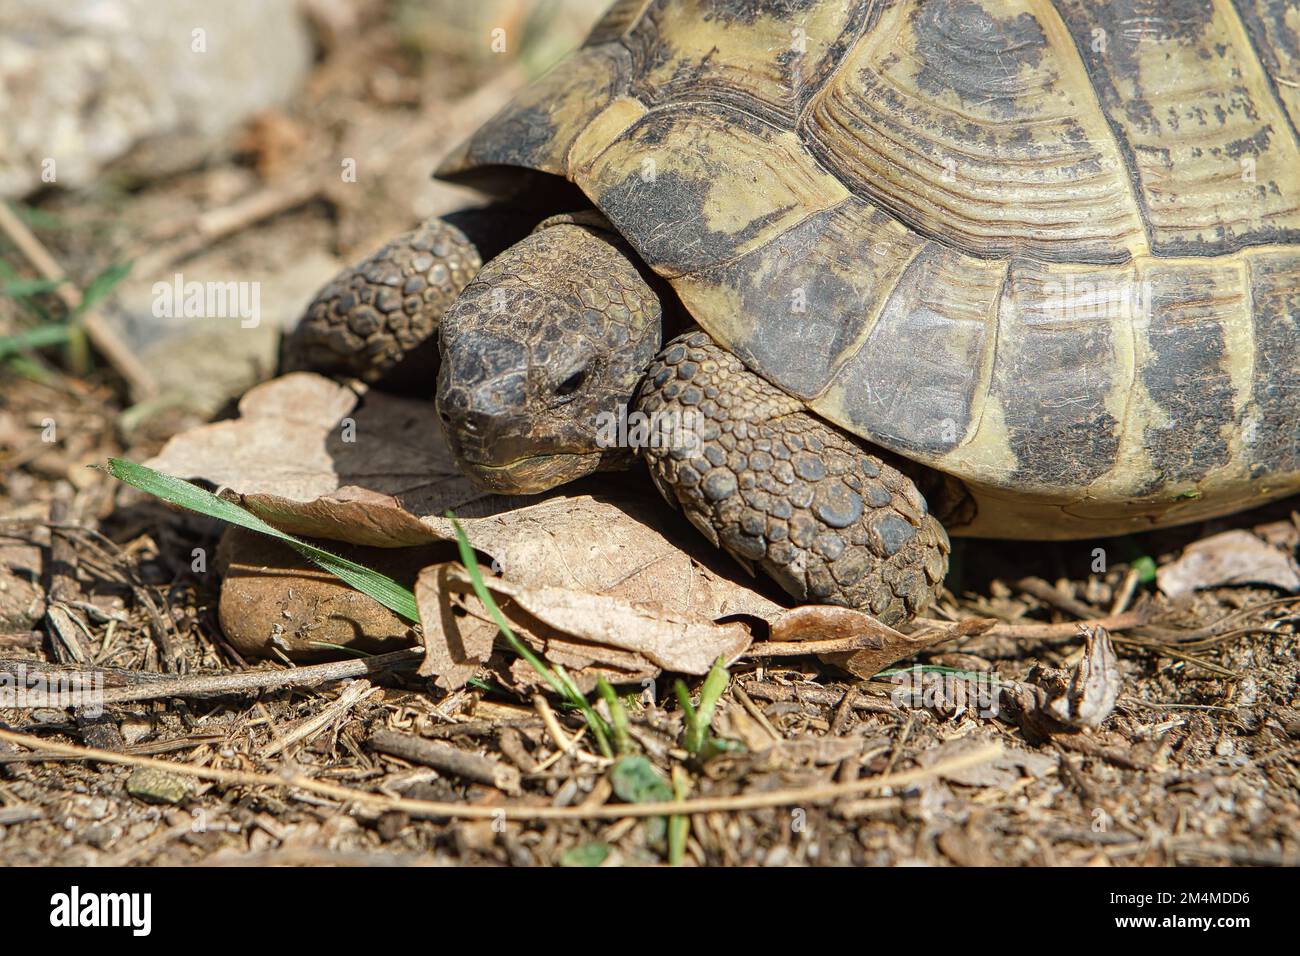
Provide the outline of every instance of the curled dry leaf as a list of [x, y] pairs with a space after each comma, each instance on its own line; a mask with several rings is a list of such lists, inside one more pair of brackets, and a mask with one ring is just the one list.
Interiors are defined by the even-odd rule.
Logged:
[[1075, 728], [1099, 727], [1113, 710], [1121, 690], [1121, 679], [1118, 668], [1118, 658], [1109, 634], [1104, 628], [1097, 627], [1085, 630], [1086, 642], [1082, 658], [1074, 669], [1064, 694], [1050, 701], [1046, 709], [1051, 716], [1064, 725]]
[[[419, 669], [421, 676], [436, 676], [438, 685], [449, 691], [463, 686], [490, 657], [498, 628], [490, 619], [485, 609], [478, 605], [475, 613], [467, 614], [460, 605], [449, 597], [460, 592], [449, 584], [449, 573], [457, 565], [444, 563], [424, 568], [417, 579], [414, 591], [421, 620], [426, 656]], [[481, 568], [481, 574], [490, 575], [489, 569]]]
[[[632, 602], [604, 595], [556, 587], [528, 588], [496, 577], [484, 581], [517, 636], [533, 645], [548, 660], [580, 674], [593, 668], [624, 681], [653, 675], [662, 670], [701, 675], [706, 673], [719, 656], [731, 662], [750, 645], [749, 629], [739, 622], [715, 623], [710, 619], [672, 611], [655, 604]], [[427, 650], [425, 672], [438, 675], [440, 685], [450, 688], [462, 685], [490, 655], [496, 628], [474, 594], [469, 575], [458, 565], [450, 563], [424, 569], [416, 586]], [[458, 607], [469, 611], [458, 615]]]
[[1163, 566], [1157, 571], [1157, 582], [1161, 591], [1173, 598], [1187, 595], [1198, 589], [1229, 585], [1256, 584], [1270, 585], [1289, 592], [1300, 590], [1300, 569], [1292, 555], [1243, 529], [1235, 529], [1208, 537], [1189, 545], [1178, 559]]
[[360, 383], [349, 387], [312, 373], [293, 373], [252, 388], [239, 402], [240, 418], [203, 425], [175, 437], [146, 465], [173, 476], [204, 480], [230, 491], [245, 505], [284, 531], [359, 544], [392, 547], [417, 545], [444, 538], [418, 521], [421, 516], [501, 506], [459, 472], [441, 434], [433, 404], [366, 389]]
[[828, 605], [809, 605], [789, 610], [771, 622], [771, 645], [804, 642], [817, 646], [817, 651], [823, 660], [841, 667], [858, 677], [868, 679], [893, 664], [951, 640], [980, 633], [997, 623], [991, 619], [976, 619], [959, 622], [947, 627], [929, 627], [912, 634], [903, 634], [861, 611]]

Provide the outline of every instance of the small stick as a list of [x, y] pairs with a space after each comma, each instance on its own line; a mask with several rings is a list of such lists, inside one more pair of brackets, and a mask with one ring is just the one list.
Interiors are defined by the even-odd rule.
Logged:
[[1085, 619], [1095, 618], [1103, 616], [1098, 609], [1063, 593], [1043, 579], [1030, 576], [1015, 583], [1017, 589], [1078, 618]]
[[82, 595], [77, 576], [79, 557], [76, 547], [70, 536], [61, 528], [56, 529], [53, 525], [61, 525], [68, 520], [68, 504], [66, 499], [59, 497], [50, 503], [49, 516], [52, 523], [50, 531], [50, 560], [48, 598], [50, 603], [70, 603], [79, 601]]
[[380, 752], [493, 787], [506, 793], [517, 794], [521, 792], [521, 775], [517, 768], [502, 764], [489, 757], [464, 751], [447, 744], [391, 731], [378, 731], [369, 738], [370, 745]]
[[27, 822], [34, 820], [41, 819], [45, 816], [44, 810], [39, 806], [27, 805], [20, 805], [0, 808], [0, 827]]
[[358, 679], [346, 684], [338, 698], [325, 707], [318, 713], [300, 723], [283, 736], [272, 741], [260, 751], [262, 757], [269, 757], [280, 753], [297, 742], [311, 737], [323, 728], [334, 722], [362, 700], [378, 691], [368, 680]]
[[766, 716], [742, 688], [737, 684], [731, 687], [732, 694], [738, 699], [742, 706], [750, 715], [774, 741], [781, 741], [783, 738]]
[[1127, 608], [1136, 590], [1140, 577], [1140, 572], [1135, 568], [1130, 568], [1126, 574], [1121, 586], [1114, 599], [1111, 610], [1112, 616], [1122, 614]]
[[[51, 530], [49, 580], [46, 610], [46, 619], [54, 656], [62, 663], [81, 663], [91, 659], [90, 650], [78, 630], [78, 621], [66, 605], [68, 601], [81, 599], [81, 592], [77, 577], [79, 558], [75, 545], [69, 536], [59, 531]], [[62, 496], [50, 504], [50, 520], [63, 523], [68, 517], [68, 503]]]
[[864, 634], [845, 638], [788, 642], [768, 641], [754, 643], [744, 652], [743, 657], [786, 657], [832, 653], [852, 652], [864, 649], [874, 649], [880, 647], [880, 639], [874, 635]]
[[[408, 649], [357, 660], [351, 660], [279, 670], [250, 671], [232, 674], [204, 675], [148, 681], [121, 687], [111, 687], [95, 692], [99, 704], [108, 704], [173, 697], [203, 697], [318, 684], [323, 682], [356, 678], [389, 671], [414, 669], [423, 657], [423, 650]], [[41, 693], [18, 686], [10, 691], [21, 700], [8, 706], [28, 708], [60, 705], [60, 690]], [[31, 661], [7, 661], [0, 664], [21, 664], [38, 677], [45, 673], [55, 678], [62, 674], [66, 678], [67, 672], [54, 669], [43, 671]], [[74, 684], [70, 687], [82, 696], [91, 692], [91, 687]], [[82, 671], [82, 678], [96, 674], [94, 670]]]
[[489, 720], [469, 720], [462, 723], [454, 723], [437, 725], [424, 730], [422, 735], [430, 739], [443, 739], [460, 736], [484, 736], [497, 735], [503, 730], [522, 727], [530, 727], [539, 725], [541, 720], [534, 718], [522, 718], [524, 719], [495, 721]]
[[835, 736], [842, 736], [852, 713], [852, 689], [845, 691], [842, 699], [836, 707], [830, 729], [831, 734]]
[[1063, 749], [1100, 759], [1123, 768], [1138, 771], [1148, 771], [1153, 768], [1144, 761], [1116, 748], [1105, 746], [1088, 736], [1063, 733], [1052, 733], [1049, 738], [1052, 743]]
[[[843, 692], [820, 687], [785, 687], [777, 685], [750, 683], [744, 689], [755, 698], [772, 702], [796, 701], [819, 705], [838, 706], [842, 700]], [[897, 714], [899, 709], [889, 702], [874, 700], [860, 692], [850, 691], [851, 699], [850, 705], [854, 710], [872, 713]]]
[[1083, 620], [1057, 623], [1025, 622], [998, 624], [978, 636], [982, 638], [1005, 638], [1028, 641], [1057, 642], [1073, 641], [1079, 639], [1081, 626], [1089, 628], [1101, 627], [1109, 631], [1122, 631], [1144, 626], [1147, 617], [1143, 612], [1129, 611], [1120, 614]]
[[226, 206], [199, 214], [186, 228], [186, 239], [163, 244], [153, 252], [137, 257], [134, 272], [144, 278], [160, 278], [159, 274], [177, 262], [195, 255], [215, 242], [262, 220], [297, 207], [312, 200], [321, 192], [320, 179], [310, 174], [266, 186]]
[[[225, 739], [224, 735], [207, 735], [161, 741], [127, 747], [121, 752], [131, 755], [146, 756], [186, 749], [198, 748]], [[57, 762], [80, 759], [63, 754], [57, 754], [46, 751], [34, 751], [19, 753], [0, 751], [0, 765], [39, 762]]]
[[42, 639], [41, 633], [36, 631], [29, 631], [25, 633], [0, 634], [0, 649], [15, 648], [34, 648], [40, 646]]
[[535, 694], [533, 698], [533, 704], [543, 722], [546, 729], [560, 752], [571, 755], [576, 752], [576, 741], [569, 738], [562, 729], [552, 709], [542, 694]]

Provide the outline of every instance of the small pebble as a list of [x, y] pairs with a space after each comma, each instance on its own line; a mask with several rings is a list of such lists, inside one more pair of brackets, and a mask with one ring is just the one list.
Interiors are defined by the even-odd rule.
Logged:
[[178, 776], [151, 768], [140, 768], [133, 771], [127, 779], [126, 788], [129, 794], [148, 803], [163, 804], [178, 804], [188, 796], [189, 788], [187, 781]]

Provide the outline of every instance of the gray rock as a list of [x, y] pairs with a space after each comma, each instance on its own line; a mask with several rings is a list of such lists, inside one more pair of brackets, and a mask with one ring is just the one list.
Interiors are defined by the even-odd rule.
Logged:
[[91, 182], [105, 166], [135, 150], [137, 174], [162, 174], [187, 167], [218, 149], [238, 126], [257, 111], [286, 101], [304, 79], [313, 56], [308, 31], [292, 0], [166, 0], [59, 0], [6, 0], [0, 7], [0, 197], [20, 197], [51, 182], [76, 189]]

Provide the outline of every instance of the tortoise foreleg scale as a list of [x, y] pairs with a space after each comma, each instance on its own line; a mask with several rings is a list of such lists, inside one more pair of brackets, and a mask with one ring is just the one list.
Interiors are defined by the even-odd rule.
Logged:
[[670, 341], [651, 365], [638, 395], [637, 409], [651, 421], [671, 422], [672, 441], [648, 444], [640, 450], [661, 493], [710, 539], [747, 565], [760, 567], [796, 599], [859, 608], [892, 625], [908, 620], [938, 597], [947, 568], [950, 543], [913, 482], [856, 441], [806, 411], [803, 405], [750, 371], [698, 329]]

